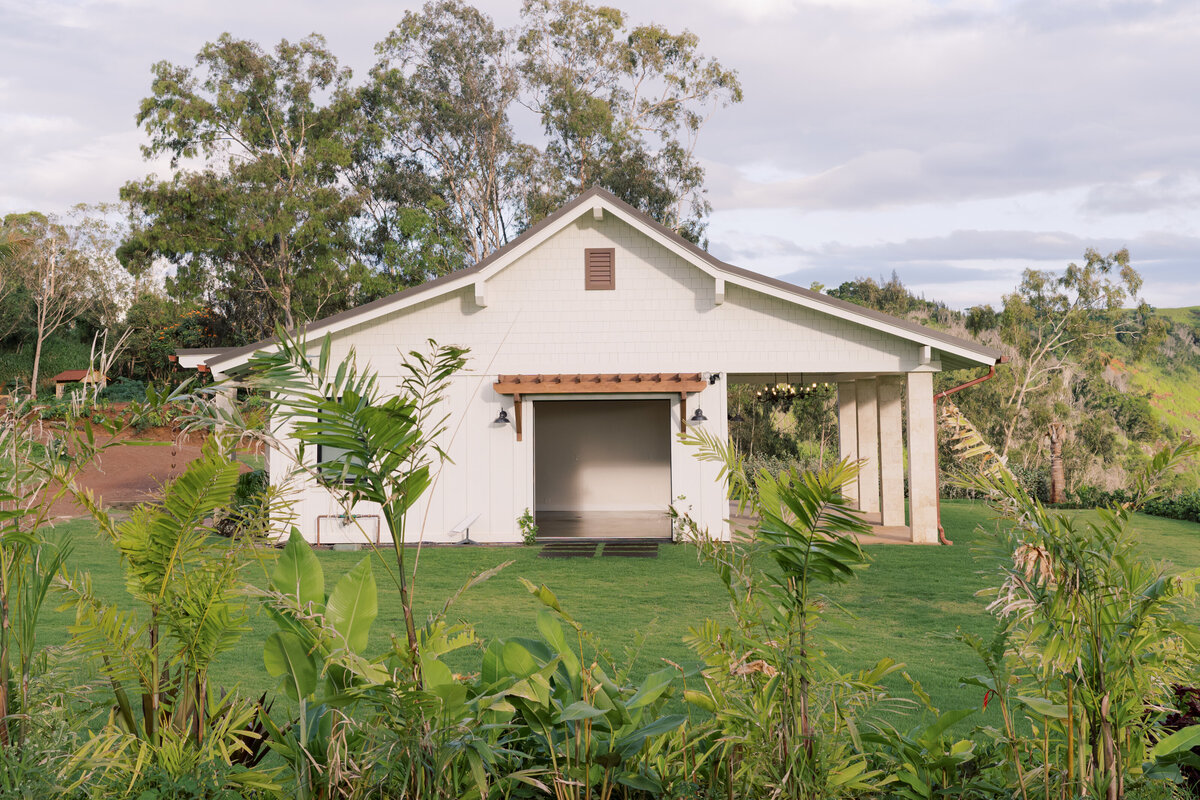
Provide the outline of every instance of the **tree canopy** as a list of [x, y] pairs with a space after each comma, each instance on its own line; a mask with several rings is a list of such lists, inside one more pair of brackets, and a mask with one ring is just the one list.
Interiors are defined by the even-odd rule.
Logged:
[[358, 110], [349, 90], [350, 72], [341, 68], [319, 35], [294, 43], [283, 40], [270, 54], [254, 43], [225, 34], [199, 51], [195, 70], [162, 62], [153, 67], [152, 95], [143, 101], [137, 118], [151, 138], [143, 150], [147, 158], [169, 153], [175, 173], [169, 180], [148, 179], [127, 184], [120, 194], [137, 209], [132, 235], [121, 251], [122, 260], [135, 269], [145, 268], [155, 257], [168, 258], [175, 268], [167, 289], [179, 299], [203, 299], [222, 311], [248, 340], [267, 334], [278, 322], [288, 326], [342, 308], [354, 300], [353, 224], [363, 204], [341, 179], [351, 157], [348, 137]]
[[[268, 335], [277, 323], [289, 328], [476, 262], [589, 186], [601, 186], [695, 241], [701, 240], [709, 207], [703, 195], [703, 170], [693, 155], [696, 137], [714, 110], [742, 99], [736, 73], [701, 53], [697, 36], [656, 25], [631, 26], [622, 12], [576, 0], [528, 0], [516, 28], [505, 31], [483, 12], [458, 0], [437, 0], [406, 14], [376, 47], [378, 61], [359, 85], [317, 34], [268, 49], [227, 33], [200, 49], [193, 67], [160, 62], [152, 68], [151, 95], [144, 99], [136, 119], [149, 136], [145, 157], [170, 156], [172, 175], [129, 182], [120, 193], [133, 209], [131, 234], [120, 250], [121, 261], [136, 272], [163, 258], [174, 267], [166, 287], [173, 299], [213, 309], [240, 343]], [[515, 133], [513, 114], [531, 110], [541, 122], [545, 141], [522, 141]]]

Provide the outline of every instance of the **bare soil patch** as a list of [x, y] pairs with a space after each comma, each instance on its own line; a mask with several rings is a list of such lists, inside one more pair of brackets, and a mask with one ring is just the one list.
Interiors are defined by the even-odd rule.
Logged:
[[[151, 502], [160, 498], [164, 484], [180, 476], [189, 464], [201, 456], [205, 437], [196, 435], [182, 437], [169, 428], [160, 428], [120, 437], [119, 443], [108, 447], [80, 473], [78, 485], [94, 492], [106, 508], [128, 508], [144, 502]], [[52, 505], [51, 516], [58, 518], [86, 515], [87, 511], [70, 497], [62, 497]], [[251, 468], [243, 463], [242, 472], [248, 472]], [[252, 452], [239, 450], [239, 454]]]

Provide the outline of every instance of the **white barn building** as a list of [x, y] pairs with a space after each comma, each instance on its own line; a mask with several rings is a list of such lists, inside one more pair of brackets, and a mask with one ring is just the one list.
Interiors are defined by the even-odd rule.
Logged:
[[[714, 465], [700, 462], [676, 437], [686, 425], [700, 424], [721, 437], [727, 436], [727, 386], [731, 383], [770, 383], [783, 374], [795, 381], [838, 383], [840, 454], [863, 460], [859, 484], [849, 490], [862, 510], [884, 526], [905, 527], [914, 542], [937, 542], [937, 515], [933, 376], [937, 371], [996, 365], [999, 351], [724, 263], [603, 190], [592, 188], [475, 266], [307, 325], [308, 339], [330, 335], [335, 354], [355, 349], [360, 364], [378, 372], [381, 386], [399, 383], [401, 353], [423, 349], [426, 340], [469, 348], [468, 367], [453, 378], [445, 409], [451, 416], [445, 447], [452, 459], [410, 517], [409, 536], [429, 542], [461, 542], [468, 521], [473, 542], [520, 542], [519, 517], [530, 508], [543, 534], [670, 537], [667, 505], [683, 506], [712, 536], [729, 536], [729, 504]], [[361, 531], [341, 524], [342, 509], [326, 489], [311, 482], [304, 484], [295, 508], [302, 533], [313, 542], [362, 541]], [[217, 377], [239, 374], [255, 351], [272, 347], [270, 340], [235, 349], [178, 352], [182, 367], [206, 366]], [[288, 473], [286, 458], [271, 452], [267, 462], [273, 481]], [[361, 507], [354, 512], [373, 536], [377, 509]], [[906, 519], [905, 468], [911, 501]]]

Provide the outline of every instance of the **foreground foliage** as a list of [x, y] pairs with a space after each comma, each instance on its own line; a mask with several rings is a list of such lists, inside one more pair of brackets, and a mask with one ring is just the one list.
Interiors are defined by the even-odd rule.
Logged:
[[[1168, 473], [1197, 451], [1190, 443], [1161, 453], [1131, 488], [1129, 504], [1099, 510], [1091, 523], [1047, 510], [1020, 488], [1000, 463], [963, 481], [989, 497], [1001, 520], [991, 541], [993, 634], [952, 637], [978, 654], [982, 670], [959, 678], [999, 713], [1002, 725], [964, 732], [975, 708], [943, 708], [914, 680], [902, 695], [893, 688], [904, 667], [887, 658], [856, 674], [837, 669], [826, 651], [848, 643], [830, 635], [828, 588], [852, 581], [868, 561], [854, 537], [868, 529], [839, 493], [858, 467], [845, 462], [815, 471], [747, 469], [732, 447], [699, 430], [684, 440], [719, 465], [730, 492], [756, 522], [733, 542], [713, 541], [683, 515], [675, 520], [727, 592], [731, 616], [694, 624], [686, 641], [704, 664], [697, 669], [665, 662], [640, 677], [604, 650], [547, 586], [524, 580], [528, 601], [540, 607], [534, 632], [482, 641], [468, 621], [452, 621], [454, 602], [510, 564], [470, 576], [445, 604], [419, 621], [407, 592], [401, 607], [406, 633], [375, 654], [366, 646], [380, 608], [377, 567], [411, 590], [418, 562], [372, 552], [330, 586], [311, 547], [293, 530], [281, 552], [262, 545], [283, 538], [282, 474], [253, 502], [239, 501], [239, 523], [221, 536], [221, 511], [235, 502], [239, 468], [226, 458], [230, 440], [216, 435], [159, 502], [117, 519], [86, 493], [76, 493], [120, 559], [127, 597], [116, 601], [93, 590], [86, 573], [63, 574], [60, 548], [29, 523], [44, 518], [47, 485], [73, 493], [72, 470], [96, 449], [89, 426], [64, 425], [65, 446], [35, 447], [15, 434], [36, 410], [6, 420], [3, 507], [4, 652], [16, 654], [6, 734], [0, 750], [0, 788], [41, 797], [559, 798], [566, 800], [669, 798], [1122, 798], [1198, 774], [1200, 731], [1171, 713], [1177, 688], [1195, 674], [1200, 633], [1186, 621], [1200, 573], [1175, 573], [1146, 559], [1129, 529], [1132, 511], [1153, 499]], [[296, 476], [323, 483], [340, 496], [350, 514], [362, 502], [390, 504], [392, 537], [404, 542], [408, 508], [435, 479], [443, 456], [433, 443], [448, 430], [437, 402], [465, 354], [451, 347], [408, 356], [409, 378], [396, 398], [376, 390], [376, 375], [332, 358], [328, 341], [314, 358], [303, 343], [283, 337], [276, 353], [256, 358], [254, 379], [276, 394], [270, 432], [244, 427], [253, 436], [297, 430], [303, 446], [336, 446], [340, 455], [317, 464], [297, 453]], [[274, 698], [254, 698], [208, 679], [214, 660], [234, 644], [256, 608], [275, 623], [262, 648], [263, 670], [278, 680]], [[36, 647], [37, 612], [54, 585], [75, 614], [71, 645], [51, 659]], [[237, 426], [238, 416], [209, 408], [191, 419]], [[258, 564], [269, 577], [266, 589], [254, 589], [244, 574]], [[24, 710], [40, 704], [58, 711], [45, 720]]]
[[[963, 637], [979, 654], [988, 672], [970, 680], [994, 696], [1003, 713], [1006, 727], [1001, 741], [1011, 750], [1022, 796], [1093, 796], [1118, 800], [1143, 777], [1164, 714], [1170, 707], [1171, 685], [1193, 681], [1200, 630], [1184, 621], [1183, 610], [1194, 601], [1200, 571], [1170, 572], [1141, 553], [1130, 526], [1131, 511], [1154, 495], [1153, 484], [1199, 448], [1189, 442], [1158, 454], [1134, 490], [1131, 503], [1097, 510], [1100, 522], [1081, 524], [1069, 516], [1053, 513], [1028, 496], [1005, 470], [972, 479], [973, 486], [987, 494], [1004, 524], [997, 527], [995, 544], [1006, 556], [1002, 579], [989, 606], [999, 621], [992, 641]], [[1018, 736], [1011, 718], [1021, 712], [1032, 724], [1033, 738]]]

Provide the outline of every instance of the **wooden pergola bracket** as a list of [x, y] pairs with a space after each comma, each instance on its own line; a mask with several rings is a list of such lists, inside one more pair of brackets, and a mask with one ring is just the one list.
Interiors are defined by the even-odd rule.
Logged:
[[497, 394], [513, 396], [517, 441], [522, 440], [522, 394], [562, 395], [567, 394], [625, 394], [648, 393], [679, 393], [681, 432], [686, 432], [686, 410], [688, 394], [703, 391], [709, 384], [700, 373], [656, 373], [598, 374], [561, 374], [499, 375], [494, 387]]

